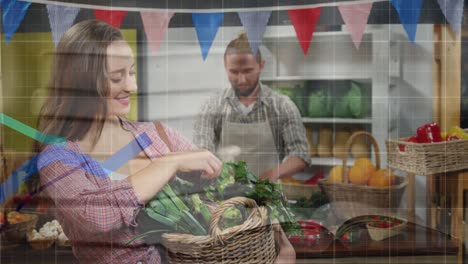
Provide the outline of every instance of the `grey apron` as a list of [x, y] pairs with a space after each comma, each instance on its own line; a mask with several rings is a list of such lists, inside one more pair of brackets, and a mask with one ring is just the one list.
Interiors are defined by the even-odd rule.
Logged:
[[229, 117], [232, 111], [232, 106], [227, 106], [226, 115], [222, 125], [220, 142], [219, 147], [237, 146], [241, 148], [241, 153], [235, 159], [235, 161], [245, 161], [253, 173], [259, 177], [265, 172], [275, 167], [279, 164], [279, 156], [271, 129], [267, 112], [264, 105], [260, 102], [256, 103], [260, 103], [265, 113], [265, 122], [249, 123], [239, 123], [229, 122]]

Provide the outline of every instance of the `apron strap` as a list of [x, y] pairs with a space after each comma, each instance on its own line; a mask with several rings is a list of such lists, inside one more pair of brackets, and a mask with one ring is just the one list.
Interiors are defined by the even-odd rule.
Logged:
[[154, 124], [155, 127], [157, 132], [162, 140], [164, 142], [171, 152], [174, 152], [173, 147], [162, 125], [160, 121], [155, 121]]

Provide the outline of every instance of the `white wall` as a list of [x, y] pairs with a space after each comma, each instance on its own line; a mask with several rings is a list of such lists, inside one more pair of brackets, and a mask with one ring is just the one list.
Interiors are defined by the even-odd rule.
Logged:
[[[390, 116], [394, 121], [391, 126], [390, 137], [395, 138], [405, 137], [415, 135], [417, 127], [432, 121], [433, 117], [432, 105], [433, 103], [433, 71], [432, 67], [433, 59], [433, 25], [419, 24], [417, 30], [416, 40], [414, 44], [410, 43], [402, 25], [391, 25], [391, 30], [401, 36], [399, 39], [393, 39], [396, 45], [400, 44], [400, 63], [398, 69], [391, 69], [396, 76], [399, 73], [400, 78], [391, 80], [395, 88], [390, 88]], [[416, 176], [416, 215], [425, 221], [426, 214], [426, 178], [423, 176]], [[394, 59], [397, 54], [391, 54]]]
[[179, 130], [190, 139], [192, 139], [193, 122], [200, 109], [202, 103], [209, 97], [219, 90], [228, 87], [228, 83], [224, 69], [223, 62], [224, 50], [229, 41], [237, 36], [242, 28], [220, 28], [205, 61], [203, 60], [196, 33], [194, 28], [175, 28], [169, 30], [166, 40], [161, 46], [158, 53], [154, 55], [148, 54], [146, 60], [147, 72], [143, 73], [147, 76], [148, 94], [143, 96], [148, 106], [147, 112], [142, 113], [142, 118], [148, 120], [160, 120]]

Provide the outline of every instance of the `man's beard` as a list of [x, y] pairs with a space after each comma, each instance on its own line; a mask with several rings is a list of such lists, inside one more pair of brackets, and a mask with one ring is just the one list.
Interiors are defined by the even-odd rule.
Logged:
[[237, 97], [246, 97], [251, 95], [255, 90], [259, 82], [258, 78], [254, 85], [251, 86], [251, 87], [244, 91], [242, 91], [236, 86], [232, 84], [232, 86], [234, 90]]

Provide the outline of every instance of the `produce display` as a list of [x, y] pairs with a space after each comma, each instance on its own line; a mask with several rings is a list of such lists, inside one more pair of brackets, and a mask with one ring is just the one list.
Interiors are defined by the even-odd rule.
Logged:
[[398, 218], [385, 216], [374, 216], [374, 219], [367, 224], [367, 229], [372, 240], [379, 241], [383, 240], [390, 237], [398, 235], [404, 230], [407, 224], [407, 221]]
[[[370, 159], [364, 158], [359, 158], [355, 160], [355, 161], [353, 166], [347, 170], [349, 181], [351, 184], [372, 186], [373, 187], [387, 187], [391, 186], [395, 184], [395, 176], [391, 170], [387, 169], [376, 169], [376, 168]], [[344, 181], [342, 174], [343, 166], [334, 166], [328, 176], [328, 181], [332, 183], [343, 183]]]
[[[26, 221], [30, 220], [30, 219], [29, 215], [20, 213], [21, 212], [13, 211], [12, 211], [7, 214], [7, 222], [10, 224], [15, 224]], [[1, 219], [2, 224], [4, 223], [4, 219]]]
[[[148, 231], [133, 239], [141, 238], [154, 233], [171, 232], [198, 235], [207, 235], [211, 220], [211, 212], [223, 201], [230, 198], [240, 196], [254, 199], [259, 206], [268, 207], [271, 220], [277, 219], [286, 233], [300, 233], [301, 230], [293, 214], [284, 198], [279, 184], [271, 182], [267, 179], [260, 179], [249, 170], [245, 162], [231, 163], [223, 163], [221, 175], [214, 180], [202, 182], [201, 186], [205, 186], [201, 192], [192, 183], [176, 178], [168, 184], [152, 199], [146, 204], [145, 211], [150, 218], [161, 224], [161, 229]], [[245, 208], [232, 208], [223, 215], [221, 226], [227, 228], [242, 223], [248, 214]]]
[[60, 224], [57, 220], [52, 220], [54, 221], [47, 222], [37, 231], [35, 228], [27, 233], [27, 240], [30, 244], [32, 248], [37, 249], [44, 249], [49, 247], [55, 242], [60, 246], [71, 246], [70, 240], [66, 236]]
[[[446, 141], [460, 140], [464, 139], [468, 139], [468, 133], [460, 127], [456, 126], [452, 126], [449, 130], [445, 132], [441, 132], [440, 126], [436, 123], [427, 123], [417, 128], [415, 136], [412, 136], [407, 139], [406, 138], [406, 142], [419, 143], [434, 143]], [[401, 152], [405, 150], [405, 146], [401, 143], [399, 146]]]
[[292, 177], [284, 177], [280, 179], [281, 183], [284, 184], [282, 183], [297, 185], [304, 185], [302, 184], [311, 185], [317, 185], [318, 181], [319, 180], [324, 178], [324, 174], [323, 171], [320, 171], [315, 174], [307, 180], [304, 181], [296, 179]]
[[287, 96], [295, 103], [302, 116], [314, 118], [330, 117], [353, 118], [363, 118], [369, 114], [371, 106], [369, 96], [365, 94], [364, 90], [355, 82], [351, 82], [349, 88], [346, 87], [345, 93], [337, 95], [332, 94], [329, 87], [313, 87], [305, 88], [298, 85], [294, 87], [285, 87], [277, 89], [278, 92]]

